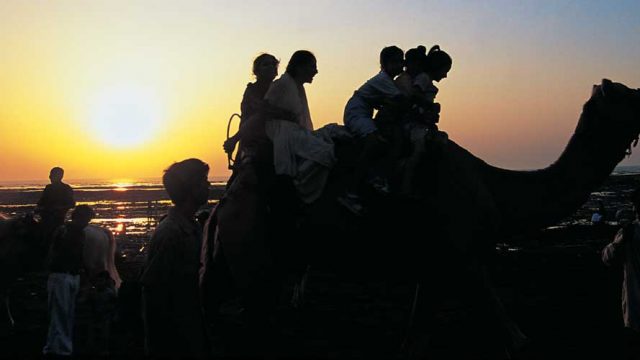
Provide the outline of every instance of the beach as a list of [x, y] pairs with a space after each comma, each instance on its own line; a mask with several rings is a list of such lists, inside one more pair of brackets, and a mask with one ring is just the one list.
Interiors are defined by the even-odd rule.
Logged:
[[[640, 182], [640, 174], [619, 172], [608, 179], [573, 215], [546, 229], [526, 234], [497, 245], [490, 271], [495, 286], [508, 312], [531, 341], [522, 349], [521, 357], [529, 359], [570, 358], [620, 358], [622, 353], [622, 321], [620, 309], [621, 270], [605, 267], [600, 260], [600, 251], [613, 237], [618, 228], [613, 215], [618, 210], [631, 208], [626, 198]], [[278, 354], [285, 357], [354, 358], [392, 358], [398, 353], [406, 329], [415, 284], [406, 279], [337, 274], [329, 270], [312, 268], [309, 275], [305, 306], [298, 311], [283, 303], [278, 312], [278, 322], [282, 332], [279, 337]], [[134, 280], [138, 273], [152, 229], [170, 204], [158, 182], [140, 183], [124, 186], [88, 184], [76, 187], [76, 202], [93, 206], [98, 214], [95, 223], [113, 230], [118, 242], [116, 265], [124, 282]], [[47, 323], [46, 304], [46, 274], [40, 273], [20, 277], [11, 291], [12, 310], [16, 321], [16, 328], [7, 327], [4, 312], [0, 317], [0, 357], [38, 357], [44, 341]], [[469, 309], [456, 298], [456, 289], [452, 283], [451, 296], [437, 313], [431, 351], [434, 358], [465, 358], [466, 350], [458, 343], [470, 343], [484, 325], [470, 321]], [[30, 211], [42, 188], [32, 184], [0, 188], [0, 212], [18, 214]], [[114, 324], [110, 351], [115, 356], [142, 356], [141, 338], [129, 328]], [[242, 345], [241, 328], [230, 320], [215, 338], [226, 346], [216, 350], [220, 356], [237, 354]], [[598, 206], [598, 200], [604, 202], [608, 215], [606, 226], [593, 226], [590, 221], [591, 215]], [[214, 206], [224, 190], [224, 183], [217, 183], [212, 187], [209, 207]]]

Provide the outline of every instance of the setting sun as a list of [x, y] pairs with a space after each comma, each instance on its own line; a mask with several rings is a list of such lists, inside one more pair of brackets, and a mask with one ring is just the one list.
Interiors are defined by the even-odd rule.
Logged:
[[152, 91], [141, 87], [130, 85], [107, 87], [98, 92], [88, 105], [87, 125], [89, 126], [88, 132], [106, 145], [118, 148], [127, 148], [140, 146], [153, 137], [163, 120], [160, 102], [154, 97]]
[[118, 181], [114, 181], [112, 186], [114, 191], [123, 192], [129, 190], [127, 189], [133, 185], [132, 181], [126, 180], [116, 180]]

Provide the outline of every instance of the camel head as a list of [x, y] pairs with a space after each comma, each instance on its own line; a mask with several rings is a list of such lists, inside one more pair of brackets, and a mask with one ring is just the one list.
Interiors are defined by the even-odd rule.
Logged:
[[43, 242], [39, 229], [39, 224], [35, 220], [31, 214], [27, 214], [11, 218], [7, 217], [0, 217], [0, 261], [9, 262], [9, 260], [16, 260], [26, 255], [40, 257], [39, 255], [46, 246]]
[[604, 78], [601, 84], [593, 86], [592, 95], [585, 105], [583, 113], [576, 129], [576, 135], [583, 136], [591, 141], [593, 146], [599, 146], [601, 151], [624, 155], [624, 150], [628, 149], [637, 138], [640, 131], [640, 89], [632, 89], [620, 83], [616, 83]]

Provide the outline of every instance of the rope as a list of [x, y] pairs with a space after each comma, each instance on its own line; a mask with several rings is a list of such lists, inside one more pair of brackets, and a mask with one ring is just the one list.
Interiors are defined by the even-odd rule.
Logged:
[[[231, 139], [230, 138], [230, 130], [232, 122], [234, 118], [234, 117], [238, 117], [239, 120], [241, 120], [241, 115], [237, 113], [233, 113], [229, 118], [227, 127], [226, 136], [227, 140]], [[227, 153], [228, 163], [228, 169], [233, 170], [236, 161], [233, 157], [233, 151]]]

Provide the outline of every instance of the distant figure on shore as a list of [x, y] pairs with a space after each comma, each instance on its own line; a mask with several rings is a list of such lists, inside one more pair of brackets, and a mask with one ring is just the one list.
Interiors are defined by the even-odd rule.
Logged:
[[624, 225], [618, 232], [613, 241], [602, 250], [602, 259], [604, 263], [611, 266], [615, 265], [622, 266], [624, 277], [622, 288], [622, 310], [625, 329], [626, 333], [627, 355], [627, 359], [640, 359], [640, 224], [638, 217], [640, 214], [640, 189], [637, 189], [632, 196], [635, 215], [634, 221], [630, 223], [622, 219], [617, 219]]
[[604, 204], [600, 199], [598, 202], [599, 204], [598, 209], [592, 214], [591, 221], [593, 225], [602, 225], [606, 223], [606, 210]]
[[49, 178], [51, 183], [46, 186], [37, 204], [36, 211], [40, 213], [42, 219], [44, 235], [49, 238], [53, 231], [63, 224], [68, 210], [75, 206], [75, 202], [72, 188], [67, 184], [63, 183], [64, 170], [59, 167], [55, 167], [50, 170]]
[[73, 210], [71, 222], [60, 227], [54, 231], [48, 259], [48, 268], [50, 272], [47, 283], [48, 301], [49, 325], [46, 342], [42, 352], [46, 356], [71, 356], [73, 352], [73, 334], [75, 319], [76, 298], [80, 287], [80, 273], [83, 268], [83, 249], [85, 238], [85, 229], [94, 215], [93, 211], [88, 205], [80, 205]]
[[196, 222], [195, 215], [199, 208], [207, 202], [209, 194], [208, 165], [200, 160], [191, 158], [171, 165], [164, 173], [163, 184], [174, 206], [170, 208], [167, 217], [161, 221], [151, 238], [148, 255], [143, 266], [141, 278], [143, 298], [143, 315], [145, 330], [145, 353], [152, 358], [164, 357], [179, 358], [206, 358], [211, 354], [207, 340], [198, 284], [199, 276], [201, 241], [202, 234], [200, 226]]

